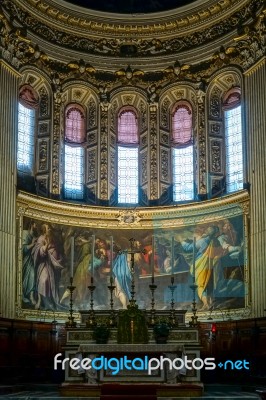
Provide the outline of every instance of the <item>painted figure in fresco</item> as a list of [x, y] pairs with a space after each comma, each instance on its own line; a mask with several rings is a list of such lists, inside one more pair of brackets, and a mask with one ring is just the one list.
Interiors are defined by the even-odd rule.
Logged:
[[[243, 253], [242, 245], [237, 245], [237, 235], [235, 230], [232, 224], [227, 220], [225, 220], [220, 223], [219, 222], [220, 234], [217, 238], [223, 250], [223, 255], [221, 259], [221, 263], [220, 274], [217, 278], [217, 284], [219, 291], [219, 296], [230, 297], [240, 296], [244, 296], [244, 279], [242, 267], [243, 261], [242, 259]], [[225, 269], [229, 272], [225, 278]]]
[[224, 220], [220, 227], [220, 235], [218, 236], [218, 240], [220, 244], [224, 250], [225, 254], [229, 254], [228, 255], [232, 260], [237, 259], [238, 259], [242, 248], [241, 246], [236, 245], [237, 236], [235, 231], [232, 225], [228, 220]]
[[[203, 302], [202, 310], [209, 309], [212, 304], [212, 295], [213, 287], [216, 283], [216, 279], [212, 277], [216, 275], [219, 265], [220, 259], [223, 254], [223, 250], [217, 238], [220, 229], [216, 225], [212, 225], [207, 228], [205, 232], [201, 234], [196, 229], [195, 235], [196, 239], [195, 248], [196, 253], [195, 256], [195, 282], [199, 288], [197, 289], [199, 298]], [[193, 252], [193, 241], [182, 241], [181, 244], [185, 251]], [[191, 268], [191, 274], [193, 274], [192, 266]]]
[[59, 283], [61, 272], [63, 268], [62, 263], [61, 265], [62, 259], [57, 249], [50, 225], [46, 223], [43, 223], [41, 229], [42, 233], [38, 239], [34, 247], [33, 252], [34, 264], [36, 268], [36, 288], [38, 300], [35, 306], [36, 309], [40, 308], [51, 309], [60, 309], [59, 300]]
[[155, 236], [155, 243], [156, 261], [157, 269], [159, 273], [165, 273], [169, 263], [169, 257], [170, 253], [169, 252], [170, 242], [166, 239], [163, 237], [159, 238]]
[[36, 283], [35, 285], [36, 276], [35, 267], [32, 252], [33, 254], [33, 249], [36, 244], [37, 238], [37, 229], [36, 222], [30, 221], [28, 230], [23, 230], [23, 242], [22, 246], [23, 254], [22, 280], [22, 290], [23, 302], [32, 305], [36, 305], [36, 301], [35, 297], [36, 293]]
[[[115, 290], [115, 295], [120, 301], [123, 309], [127, 309], [128, 302], [131, 297], [131, 284], [132, 280], [131, 269], [131, 264], [132, 260], [129, 250], [126, 250], [122, 252], [118, 252], [114, 260], [113, 265], [113, 275], [115, 282], [116, 289]], [[143, 248], [140, 241], [136, 240], [134, 243], [134, 251], [136, 251], [134, 255], [134, 275], [135, 291], [138, 295], [138, 299], [140, 302], [143, 301], [143, 293], [138, 293], [138, 289], [139, 285], [139, 276], [147, 274], [147, 270], [150, 272], [149, 256], [147, 259], [147, 247]], [[151, 255], [151, 251], [149, 255]]]
[[118, 253], [113, 263], [113, 274], [115, 282], [115, 296], [120, 300], [123, 309], [127, 309], [128, 300], [130, 297], [131, 279], [131, 275], [128, 262], [128, 255], [123, 252]]
[[[75, 239], [75, 256], [77, 266], [74, 271], [73, 282], [73, 286], [75, 286], [75, 289], [73, 293], [73, 300], [75, 308], [85, 309], [88, 308], [88, 297], [89, 291], [88, 287], [91, 283], [92, 271], [92, 247], [91, 236], [87, 233], [80, 233]], [[95, 285], [98, 286], [97, 272], [99, 267], [102, 265], [106, 255], [102, 252], [95, 245], [94, 270], [94, 278], [96, 278], [94, 282]], [[59, 303], [63, 304], [70, 296], [70, 292], [67, 288], [63, 294]]]

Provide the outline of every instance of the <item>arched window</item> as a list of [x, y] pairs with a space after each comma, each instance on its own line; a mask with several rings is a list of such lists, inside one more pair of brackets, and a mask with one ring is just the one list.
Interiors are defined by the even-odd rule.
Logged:
[[233, 88], [226, 93], [223, 100], [225, 135], [225, 180], [226, 192], [229, 193], [243, 189], [243, 142], [242, 133], [241, 110], [240, 90], [237, 88]]
[[180, 201], [185, 201], [194, 199], [194, 178], [193, 155], [193, 142], [192, 133], [193, 129], [192, 124], [192, 111], [189, 103], [182, 101], [175, 106], [172, 118], [172, 165], [173, 187], [173, 201], [177, 202]]
[[38, 97], [32, 87], [28, 85], [24, 85], [20, 90], [19, 96], [18, 115], [18, 129], [17, 152], [17, 169], [19, 175], [34, 175], [35, 146], [35, 139], [36, 117], [36, 110], [38, 107]]
[[117, 136], [118, 152], [118, 203], [123, 204], [137, 204], [139, 200], [138, 192], [139, 182], [138, 154], [139, 150], [139, 141], [138, 122], [136, 113], [133, 108], [127, 108], [121, 110], [118, 116], [118, 132]]
[[85, 141], [85, 124], [84, 111], [82, 107], [76, 104], [71, 104], [66, 107], [65, 114], [65, 137], [64, 172], [64, 196], [66, 199], [79, 200], [84, 200], [84, 180], [85, 172], [84, 161], [85, 163], [84, 149], [82, 145]]

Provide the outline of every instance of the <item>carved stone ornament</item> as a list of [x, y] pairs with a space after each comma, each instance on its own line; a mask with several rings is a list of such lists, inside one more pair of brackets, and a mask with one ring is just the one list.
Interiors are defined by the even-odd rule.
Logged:
[[199, 176], [199, 193], [202, 194], [206, 194], [206, 142], [205, 121], [205, 107], [204, 103], [199, 103], [198, 106], [198, 164], [199, 172], [198, 170]]
[[19, 217], [24, 215], [26, 212], [28, 208], [28, 207], [19, 206], [17, 210], [17, 214]]
[[49, 107], [48, 94], [47, 90], [43, 87], [42, 87], [39, 92], [40, 96], [40, 105], [39, 109], [40, 117], [47, 117], [49, 114]]
[[210, 134], [213, 135], [220, 135], [221, 133], [221, 125], [217, 123], [212, 123], [210, 129]]
[[120, 225], [125, 225], [129, 224], [129, 225], [133, 224], [137, 225], [138, 223], [141, 219], [138, 212], [134, 210], [130, 211], [124, 210], [119, 212], [117, 219], [118, 220]]
[[96, 111], [96, 105], [93, 99], [90, 99], [88, 106], [88, 127], [91, 128], [95, 127], [97, 122]]
[[217, 88], [212, 95], [210, 101], [210, 116], [213, 118], [220, 118], [221, 108], [221, 90]]
[[[18, 2], [11, 0], [3, 0], [4, 6], [12, 16], [12, 18], [16, 19], [29, 30], [33, 31], [35, 35], [52, 43], [71, 49], [89, 54], [120, 57], [125, 57], [124, 48], [130, 46], [138, 51], [127, 52], [127, 56], [142, 57], [155, 57], [158, 55], [167, 55], [179, 52], [183, 52], [193, 48], [210, 42], [224, 36], [235, 29], [241, 24], [244, 25], [254, 14], [255, 9], [259, 10], [263, 5], [263, 0], [253, 0], [224, 19], [219, 20], [204, 29], [201, 28], [189, 34], [174, 36], [164, 40], [156, 38], [148, 39], [139, 37], [128, 40], [128, 38], [122, 39], [114, 36], [111, 38], [107, 36], [99, 38], [98, 35], [86, 37], [81, 35], [70, 34], [61, 30], [53, 28], [45, 24], [42, 20], [30, 15], [16, 4]], [[161, 29], [166, 29], [166, 25], [162, 24]]]
[[142, 184], [146, 183], [148, 179], [147, 162], [147, 151], [145, 151], [145, 152], [141, 154], [141, 184]]
[[160, 122], [162, 127], [166, 129], [169, 129], [169, 108], [171, 103], [169, 99], [167, 98], [165, 99], [164, 99], [162, 104], [161, 107], [161, 117]]
[[39, 171], [42, 172], [46, 171], [48, 167], [48, 144], [47, 140], [42, 140], [39, 144]]
[[63, 102], [61, 87], [57, 87], [53, 97], [57, 100], [54, 101], [53, 114], [54, 118], [53, 133], [52, 159], [52, 193], [56, 196], [60, 196], [60, 163], [61, 155], [60, 157], [61, 149], [61, 121], [63, 118], [63, 109], [61, 106], [62, 100]]
[[114, 148], [112, 148], [110, 154], [110, 181], [114, 186], [116, 183], [116, 153]]
[[245, 70], [249, 68], [265, 55], [266, 49], [266, 31], [265, 27], [266, 17], [266, 10], [264, 10], [253, 23], [245, 27], [243, 32], [240, 31], [240, 34], [235, 40], [239, 49], [242, 60], [242, 64]]
[[108, 125], [107, 127], [108, 121], [108, 110], [105, 108], [101, 108], [101, 112], [100, 119], [101, 123], [100, 130], [100, 195], [102, 200], [108, 200], [108, 132]]
[[169, 151], [167, 150], [162, 149], [161, 152], [161, 179], [166, 182], [170, 181], [169, 180]]
[[37, 192], [42, 194], [47, 195], [48, 193], [48, 177], [38, 177], [37, 180], [36, 185], [37, 183]]
[[249, 206], [249, 202], [247, 201], [242, 203], [241, 204], [243, 212], [245, 215], [249, 215], [249, 211], [250, 207]]
[[158, 141], [157, 138], [157, 114], [158, 113], [154, 112], [150, 114], [150, 199], [155, 201], [158, 197], [158, 175], [157, 154]]
[[89, 159], [88, 166], [88, 181], [89, 183], [95, 181], [96, 179], [96, 149], [90, 149], [88, 152], [88, 161]]
[[212, 141], [211, 144], [211, 172], [219, 173], [222, 172], [221, 155], [221, 142], [219, 141]]

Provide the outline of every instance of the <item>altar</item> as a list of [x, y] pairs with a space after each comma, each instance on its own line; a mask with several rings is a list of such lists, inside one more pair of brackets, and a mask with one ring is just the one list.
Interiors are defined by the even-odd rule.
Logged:
[[[90, 305], [89, 310], [80, 310], [80, 324], [78, 328], [74, 320], [72, 305], [72, 293], [75, 288], [72, 283], [69, 287], [70, 292], [70, 312], [69, 321], [66, 325], [67, 329], [67, 336], [64, 361], [65, 379], [62, 389], [62, 395], [84, 394], [88, 397], [98, 396], [104, 386], [110, 384], [117, 384], [120, 391], [120, 385], [131, 385], [133, 392], [140, 385], [146, 385], [151, 388], [155, 385], [159, 385], [153, 395], [168, 396], [179, 391], [187, 385], [193, 396], [201, 395], [203, 387], [200, 383], [200, 368], [194, 363], [195, 359], [201, 362], [200, 355], [199, 333], [197, 327], [195, 292], [196, 284], [190, 286], [193, 290], [192, 315], [189, 327], [185, 322], [186, 310], [176, 310], [174, 294], [177, 287], [174, 283], [174, 274], [172, 273], [168, 290], [170, 294], [170, 302], [165, 310], [155, 309], [155, 292], [157, 288], [153, 272], [149, 286], [151, 294], [149, 311], [140, 308], [136, 301], [134, 255], [142, 252], [138, 247], [134, 246], [135, 241], [131, 238], [131, 248], [126, 252], [130, 259], [130, 295], [126, 306], [119, 310], [114, 309], [113, 292], [116, 288], [112, 274], [108, 288], [110, 292], [110, 310], [104, 310], [94, 309], [94, 292], [96, 288], [92, 277], [89, 288], [90, 294]], [[127, 256], [122, 252], [121, 257], [125, 261]]]
[[[187, 327], [185, 324], [185, 310], [175, 311], [176, 325], [170, 331], [167, 343], [156, 343], [152, 327], [148, 327], [148, 343], [117, 343], [117, 327], [111, 328], [108, 343], [104, 344], [99, 344], [94, 340], [93, 329], [85, 327], [85, 322], [89, 317], [89, 311], [81, 311], [81, 323], [80, 327], [67, 329], [67, 337], [65, 349], [65, 357], [71, 359], [77, 357], [81, 359], [88, 358], [91, 360], [102, 357], [105, 360], [123, 359], [125, 357], [129, 360], [149, 360], [153, 359], [162, 360], [166, 359], [171, 360], [179, 359], [183, 361], [184, 357], [190, 360], [200, 357], [200, 347], [198, 329], [195, 327]], [[84, 389], [86, 384], [86, 394], [89, 398], [89, 392], [95, 393], [95, 387], [110, 383], [125, 384], [131, 383], [142, 384], [156, 384], [171, 388], [175, 385], [197, 384], [202, 392], [202, 387], [200, 383], [200, 370], [180, 368], [178, 370], [169, 368], [170, 361], [164, 363], [161, 368], [154, 368], [149, 374], [147, 369], [132, 369], [126, 368], [120, 369], [114, 374], [114, 369], [109, 367], [96, 370], [90, 369], [86, 371], [81, 369], [77, 370], [70, 369], [68, 362], [65, 371], [65, 382], [63, 386], [64, 390], [76, 387]], [[107, 311], [100, 311], [96, 313], [98, 319], [103, 319], [109, 316]], [[169, 310], [159, 312], [158, 318], [166, 318], [169, 314]], [[149, 312], [146, 312], [146, 318], [150, 317]]]

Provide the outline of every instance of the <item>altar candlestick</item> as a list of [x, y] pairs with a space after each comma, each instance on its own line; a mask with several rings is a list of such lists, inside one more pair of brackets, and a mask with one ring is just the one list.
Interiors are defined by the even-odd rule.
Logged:
[[94, 256], [95, 240], [95, 235], [92, 235], [92, 242], [91, 257], [91, 283], [93, 283], [94, 273]]
[[72, 235], [71, 240], [71, 252], [70, 267], [70, 275], [72, 279], [73, 277], [73, 273], [74, 257], [74, 238]]
[[174, 276], [174, 235], [172, 238], [171, 254], [171, 274], [173, 278]]
[[152, 235], [152, 255], [151, 262], [152, 278], [152, 283], [154, 283], [154, 262], [155, 250], [154, 235]]
[[113, 265], [113, 236], [111, 236], [110, 245], [110, 281], [112, 281], [112, 277]]
[[195, 253], [196, 239], [197, 238], [193, 237], [193, 279], [195, 283]]

